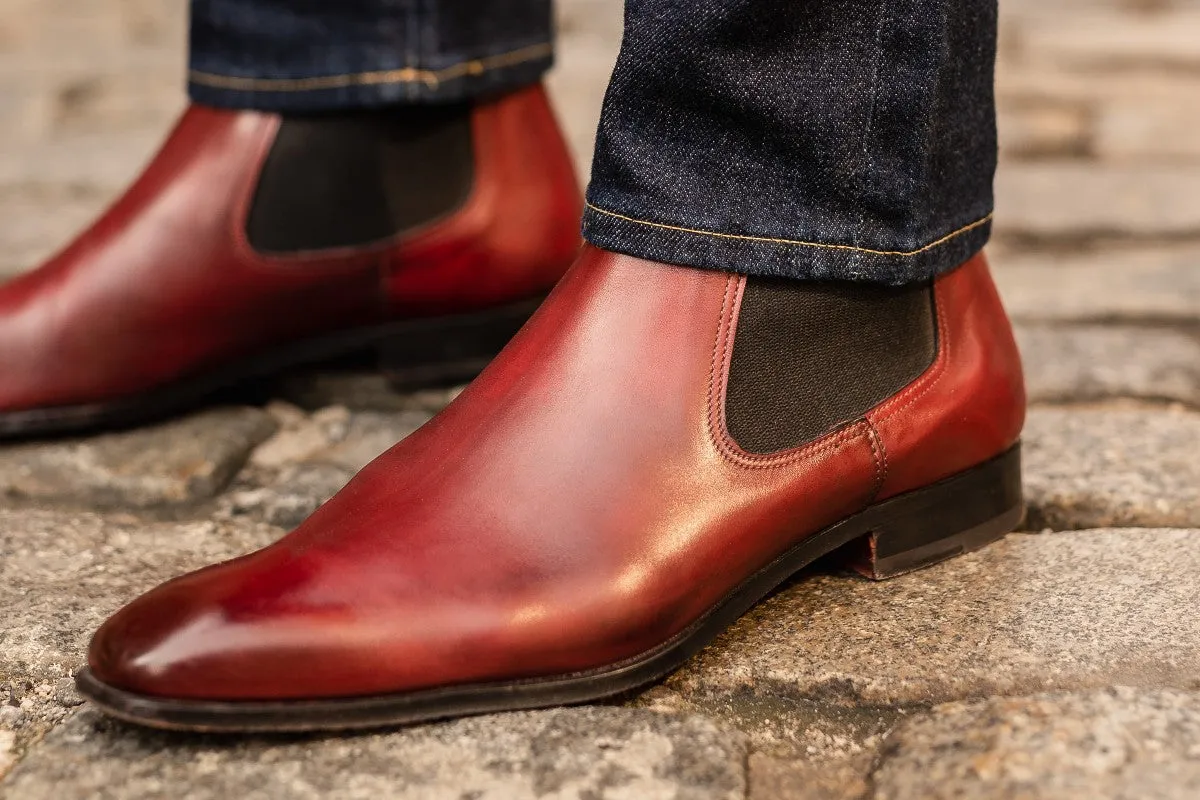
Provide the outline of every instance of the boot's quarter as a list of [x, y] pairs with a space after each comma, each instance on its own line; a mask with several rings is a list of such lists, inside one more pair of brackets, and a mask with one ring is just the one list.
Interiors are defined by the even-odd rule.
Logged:
[[402, 388], [471, 379], [516, 331], [565, 270], [578, 251], [580, 199], [573, 168], [543, 91], [535, 87], [480, 105], [470, 112], [475, 164], [469, 193], [457, 209], [416, 229], [363, 245], [282, 254], [256, 251], [245, 233], [260, 175], [280, 129], [279, 116], [192, 106], [137, 183], [88, 231], [48, 263], [0, 288], [0, 438], [46, 435], [137, 424], [188, 408], [227, 386], [397, 342], [387, 367]]
[[933, 289], [937, 320], [937, 355], [919, 377], [865, 413], [797, 447], [767, 455], [747, 452], [727, 433], [725, 396], [746, 278], [656, 264], [585, 248], [584, 255], [500, 357], [441, 415], [376, 461], [296, 531], [263, 551], [171, 581], [122, 610], [98, 631], [78, 687], [114, 715], [156, 727], [231, 731], [357, 728], [594, 700], [654, 681], [678, 666], [780, 583], [818, 557], [839, 550], [872, 578], [894, 575], [980, 546], [1014, 529], [1022, 513], [1017, 442], [1025, 411], [1021, 369], [1009, 325], [981, 255], [937, 281]]

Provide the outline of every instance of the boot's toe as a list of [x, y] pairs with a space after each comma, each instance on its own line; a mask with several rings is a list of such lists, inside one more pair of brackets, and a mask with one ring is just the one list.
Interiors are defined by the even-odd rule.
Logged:
[[205, 693], [206, 675], [220, 669], [229, 656], [230, 625], [218, 606], [191, 599], [177, 588], [175, 581], [143, 596], [124, 608], [104, 624], [93, 637], [88, 654], [88, 665], [95, 678], [111, 687], [138, 694], [172, 697], [182, 697]]

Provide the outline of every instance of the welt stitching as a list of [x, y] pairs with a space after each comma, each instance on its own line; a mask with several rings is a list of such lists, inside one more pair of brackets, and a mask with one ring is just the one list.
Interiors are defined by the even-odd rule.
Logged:
[[425, 70], [411, 67], [389, 70], [292, 79], [253, 78], [222, 75], [195, 70], [189, 71], [189, 80], [200, 85], [221, 89], [264, 92], [296, 92], [398, 83], [423, 83], [435, 89], [443, 82], [466, 76], [477, 76], [492, 71], [550, 55], [553, 49], [551, 43], [542, 43], [494, 56], [457, 63], [440, 70]]
[[945, 236], [918, 249], [910, 251], [886, 251], [848, 245], [813, 242], [799, 240], [731, 234], [684, 227], [643, 220], [602, 209], [590, 203], [586, 203], [587, 208], [602, 215], [645, 226], [678, 232], [730, 240], [754, 242], [799, 247], [845, 251], [882, 256], [913, 257], [927, 252], [991, 221], [993, 217], [991, 213], [950, 233]]
[[937, 310], [938, 330], [940, 342], [936, 374], [927, 373], [924, 385], [912, 387], [913, 396], [907, 398], [907, 402], [898, 408], [894, 407], [906, 399], [904, 394], [894, 398], [891, 402], [880, 409], [881, 413], [874, 422], [882, 422], [906, 410], [932, 390], [945, 374], [950, 348], [950, 333], [945, 321], [944, 310], [940, 294], [935, 290], [935, 305]]

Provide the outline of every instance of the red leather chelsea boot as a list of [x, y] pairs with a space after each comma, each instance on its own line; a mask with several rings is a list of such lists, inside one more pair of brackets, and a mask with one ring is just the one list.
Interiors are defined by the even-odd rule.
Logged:
[[1018, 524], [1022, 511], [1018, 441], [1026, 410], [1022, 374], [1009, 323], [981, 254], [930, 285], [897, 290], [775, 282], [654, 263], [587, 249], [531, 321], [479, 378], [438, 417], [374, 462], [297, 530], [263, 551], [168, 582], [119, 611], [95, 635], [79, 689], [107, 712], [145, 725], [211, 731], [300, 730], [364, 727], [594, 700], [654, 681], [678, 666], [780, 583], [819, 557], [837, 551], [869, 576], [883, 579], [1000, 539]]
[[140, 179], [94, 226], [47, 264], [0, 287], [0, 437], [25, 437], [135, 424], [179, 411], [239, 382], [395, 342], [393, 370], [407, 387], [472, 378], [515, 332], [578, 254], [581, 197], [567, 151], [542, 88], [534, 87], [471, 107], [455, 110], [397, 110], [352, 118], [280, 116], [191, 106]]

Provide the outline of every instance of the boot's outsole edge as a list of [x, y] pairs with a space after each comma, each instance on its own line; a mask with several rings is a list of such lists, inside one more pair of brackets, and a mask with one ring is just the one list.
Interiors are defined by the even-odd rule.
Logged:
[[[874, 505], [803, 540], [735, 588], [692, 625], [658, 647], [623, 662], [575, 674], [449, 687], [377, 696], [313, 700], [239, 701], [176, 700], [133, 693], [103, 683], [86, 667], [75, 676], [79, 692], [105, 712], [120, 719], [153, 728], [212, 733], [287, 733], [385, 728], [481, 714], [571, 705], [607, 699], [659, 680], [676, 669], [787, 580], [818, 559], [858, 540], [868, 541], [872, 551], [897, 518], [906, 525], [927, 524], [931, 534], [911, 551], [915, 557], [902, 565], [907, 572], [984, 546], [1014, 531], [1023, 518], [1019, 444], [991, 460], [939, 482]], [[930, 549], [943, 540], [949, 546]]]

